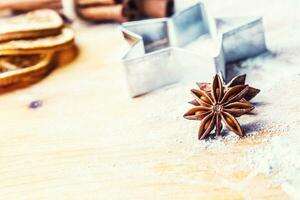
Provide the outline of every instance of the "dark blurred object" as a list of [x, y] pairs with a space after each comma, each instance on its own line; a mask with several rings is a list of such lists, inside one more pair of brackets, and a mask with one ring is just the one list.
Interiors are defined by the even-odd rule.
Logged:
[[41, 100], [36, 100], [34, 101], [33, 101], [27, 106], [31, 109], [36, 109], [42, 106], [43, 105], [43, 101]]
[[4, 9], [10, 10], [16, 12], [26, 12], [38, 9], [49, 8], [47, 9], [52, 9], [58, 11], [59, 11], [62, 9], [62, 5], [61, 0], [0, 0], [0, 10], [6, 10]]
[[77, 0], [76, 5], [77, 3], [77, 12], [82, 18], [86, 20], [97, 21], [115, 21], [119, 22], [130, 21], [138, 20], [146, 18], [155, 18], [168, 17], [174, 13], [174, 0], [118, 0], [120, 1], [114, 0]]

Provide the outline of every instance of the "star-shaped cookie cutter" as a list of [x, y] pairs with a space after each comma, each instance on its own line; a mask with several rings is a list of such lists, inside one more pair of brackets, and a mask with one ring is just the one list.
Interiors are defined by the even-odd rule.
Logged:
[[217, 19], [212, 19], [207, 15], [204, 4], [200, 2], [184, 10], [178, 12], [168, 18], [153, 19], [123, 23], [121, 29], [124, 37], [131, 47], [122, 60], [125, 67], [126, 74], [129, 88], [129, 92], [132, 97], [138, 96], [149, 92], [164, 86], [184, 80], [207, 80], [214, 73], [221, 73], [226, 79], [226, 63], [234, 62], [240, 60], [255, 56], [266, 51], [265, 38], [262, 17], [215, 18]]

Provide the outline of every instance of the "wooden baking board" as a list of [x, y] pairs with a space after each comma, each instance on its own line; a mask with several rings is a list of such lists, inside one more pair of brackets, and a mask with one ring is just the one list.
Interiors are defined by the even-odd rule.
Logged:
[[[182, 137], [178, 140], [175, 135], [186, 134], [180, 128], [178, 121], [161, 117], [147, 122], [148, 112], [152, 113], [161, 109], [147, 100], [147, 96], [135, 99], [128, 98], [125, 78], [120, 60], [127, 48], [120, 33], [117, 25], [99, 25], [88, 28], [76, 28], [76, 40], [80, 50], [79, 55], [75, 60], [58, 68], [43, 80], [29, 87], [4, 93], [0, 96], [0, 134], [0, 199], [124, 199], [231, 199], [287, 199], [286, 195], [279, 186], [271, 184], [270, 178], [262, 176], [249, 176], [249, 169], [228, 171], [227, 168], [243, 157], [245, 150], [259, 140], [243, 140], [221, 151], [212, 149], [204, 150], [198, 150], [189, 141], [197, 142], [196, 133], [192, 131], [188, 137]], [[36, 109], [31, 109], [27, 106], [34, 100], [39, 100], [43, 102], [42, 106]], [[177, 118], [183, 115], [179, 109]], [[169, 102], [161, 102], [160, 106]], [[181, 124], [185, 122], [179, 120]]]

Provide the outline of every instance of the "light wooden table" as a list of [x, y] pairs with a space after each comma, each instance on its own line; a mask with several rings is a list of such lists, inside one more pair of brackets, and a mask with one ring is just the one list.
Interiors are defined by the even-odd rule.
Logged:
[[[127, 47], [116, 25], [99, 25], [88, 29], [80, 28], [76, 32], [80, 54], [74, 61], [57, 69], [42, 81], [27, 88], [2, 94], [0, 98], [0, 199], [73, 199], [173, 199], [242, 199], [246, 197], [254, 199], [287, 199], [280, 187], [272, 185], [268, 177], [250, 175], [249, 169], [239, 170], [231, 169], [236, 161], [242, 158], [246, 149], [258, 141], [244, 140], [221, 150], [213, 149], [203, 150], [196, 145], [195, 126], [181, 119], [183, 109], [179, 109], [172, 119], [159, 114], [166, 103], [173, 105], [166, 96], [157, 93], [136, 99], [130, 99], [127, 93], [125, 78], [120, 60]], [[43, 100], [43, 106], [34, 110], [28, 108], [29, 103], [34, 100]], [[188, 130], [183, 129], [184, 123], [191, 128]], [[187, 99], [177, 99], [183, 102]]]

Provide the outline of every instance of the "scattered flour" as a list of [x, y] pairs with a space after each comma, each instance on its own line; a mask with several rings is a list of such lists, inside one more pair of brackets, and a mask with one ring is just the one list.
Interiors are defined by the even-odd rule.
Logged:
[[249, 82], [262, 89], [262, 91], [258, 97], [260, 102], [264, 102], [262, 106], [259, 106], [260, 120], [263, 121], [270, 131], [279, 134], [266, 139], [262, 144], [252, 147], [248, 152], [246, 157], [242, 160], [241, 165], [246, 165], [252, 169], [254, 174], [260, 174], [269, 175], [274, 178], [274, 182], [281, 185], [288, 195], [293, 199], [300, 199], [300, 148], [299, 144], [300, 140], [299, 130], [300, 126], [300, 109], [299, 105], [300, 99], [300, 60], [296, 53], [300, 43], [300, 38], [290, 37], [291, 33], [300, 33], [300, 29], [295, 29], [291, 25], [277, 31], [267, 33], [270, 52], [260, 56], [241, 63], [233, 67], [233, 71], [236, 70], [240, 72], [244, 72], [248, 74]]

